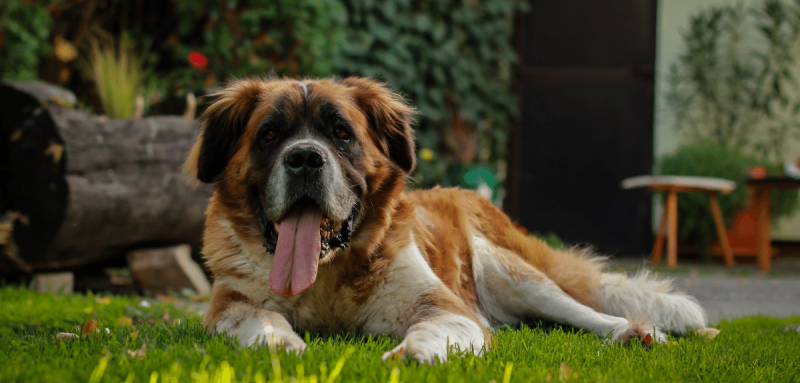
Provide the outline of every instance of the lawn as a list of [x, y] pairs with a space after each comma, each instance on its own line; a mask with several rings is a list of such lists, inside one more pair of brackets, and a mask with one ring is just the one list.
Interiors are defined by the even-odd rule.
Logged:
[[[647, 346], [637, 343], [627, 346], [605, 344], [596, 337], [570, 328], [543, 324], [496, 329], [494, 346], [481, 358], [470, 356], [452, 359], [449, 363], [430, 366], [401, 361], [385, 363], [381, 361], [381, 354], [398, 343], [384, 337], [324, 336], [305, 334], [309, 347], [302, 357], [267, 348], [243, 349], [230, 337], [211, 337], [203, 332], [200, 316], [175, 308], [173, 304], [147, 298], [72, 294], [41, 295], [29, 290], [6, 286], [0, 288], [0, 381], [85, 382], [271, 382], [275, 381], [318, 382], [348, 381], [383, 382], [474, 381], [478, 382], [577, 381], [627, 382], [632, 381], [800, 381], [800, 333], [795, 329], [800, 318], [780, 319], [764, 317], [745, 318], [719, 324], [720, 334], [712, 340], [695, 335], [673, 338], [672, 343]], [[77, 327], [96, 320], [99, 330], [87, 336], [53, 343], [58, 332], [81, 333]]]

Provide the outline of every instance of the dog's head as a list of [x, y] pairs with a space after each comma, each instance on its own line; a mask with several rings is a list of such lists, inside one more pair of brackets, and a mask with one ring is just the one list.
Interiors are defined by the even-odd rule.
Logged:
[[329, 260], [340, 249], [345, 248], [364, 217], [364, 208], [387, 182], [396, 183], [415, 167], [414, 141], [412, 129], [413, 109], [399, 96], [380, 83], [367, 79], [350, 78], [342, 80], [302, 81], [283, 79], [254, 79], [235, 81], [217, 94], [217, 98], [202, 116], [203, 128], [185, 166], [201, 182], [214, 183], [218, 201], [227, 206], [235, 225], [247, 227], [262, 237], [268, 252], [274, 254], [269, 280], [272, 289], [282, 294], [296, 294], [310, 286], [315, 281], [318, 264]]

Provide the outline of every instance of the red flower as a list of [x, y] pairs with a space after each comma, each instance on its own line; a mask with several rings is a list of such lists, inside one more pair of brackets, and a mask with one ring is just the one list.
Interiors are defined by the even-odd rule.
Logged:
[[190, 53], [188, 57], [189, 64], [198, 69], [205, 69], [208, 63], [208, 60], [206, 56], [199, 52], [195, 51]]

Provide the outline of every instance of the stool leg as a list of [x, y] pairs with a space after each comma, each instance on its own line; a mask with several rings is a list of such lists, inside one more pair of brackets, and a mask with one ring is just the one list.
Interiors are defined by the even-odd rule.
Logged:
[[667, 210], [666, 205], [663, 211], [653, 249], [652, 255], [651, 262], [654, 267], [659, 265], [662, 257], [664, 242], [664, 237], [668, 219], [669, 216]]
[[758, 264], [762, 272], [769, 272], [771, 268], [771, 259], [772, 254], [770, 232], [771, 219], [770, 218], [770, 190], [766, 188], [756, 188], [756, 201], [759, 215], [758, 218], [759, 222], [758, 233]]
[[677, 192], [673, 190], [669, 190], [667, 198], [667, 211], [669, 223], [668, 242], [667, 248], [668, 252], [667, 266], [671, 269], [674, 269], [677, 265], [677, 241], [678, 237], [677, 226]]
[[707, 194], [712, 211], [717, 233], [725, 258], [725, 262], [727, 267], [731, 268], [735, 266], [735, 262], [733, 257], [733, 253], [729, 243], [722, 215], [715, 192], [708, 192]]

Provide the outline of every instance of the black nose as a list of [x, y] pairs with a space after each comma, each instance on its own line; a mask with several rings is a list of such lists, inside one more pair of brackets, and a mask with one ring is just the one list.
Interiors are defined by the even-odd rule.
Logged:
[[297, 148], [288, 153], [285, 159], [285, 162], [290, 171], [294, 174], [300, 176], [311, 175], [323, 167], [325, 163], [325, 160], [319, 152], [313, 149], [303, 148]]

